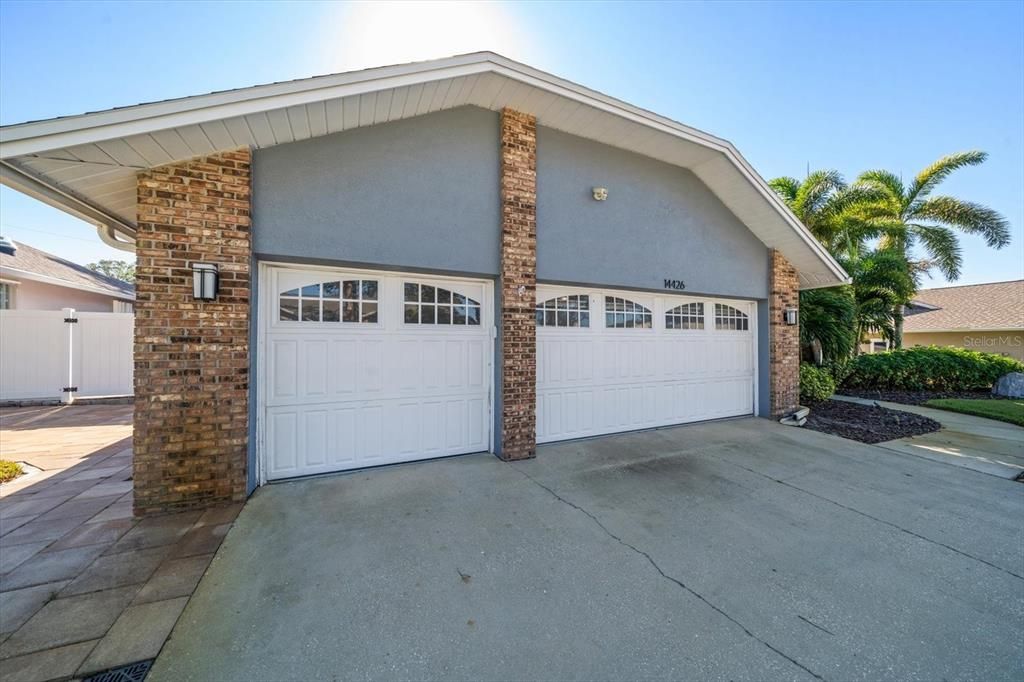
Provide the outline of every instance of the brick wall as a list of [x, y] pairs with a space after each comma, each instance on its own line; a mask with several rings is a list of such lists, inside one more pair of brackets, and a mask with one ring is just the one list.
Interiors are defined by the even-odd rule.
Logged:
[[[193, 508], [245, 499], [248, 418], [250, 238], [250, 151], [240, 150], [143, 171], [138, 176], [135, 353], [134, 498], [136, 515]], [[194, 301], [191, 263], [211, 262], [219, 265], [220, 287], [216, 301]]]
[[536, 337], [535, 314], [536, 284], [536, 120], [534, 116], [506, 109], [501, 114], [501, 188], [502, 222], [501, 284], [502, 304], [502, 442], [501, 457], [506, 460], [530, 458], [536, 455]]
[[797, 407], [799, 403], [799, 370], [800, 358], [799, 325], [785, 325], [782, 312], [787, 308], [799, 306], [799, 280], [797, 270], [777, 251], [772, 249], [770, 257], [769, 329], [771, 414], [776, 417], [781, 416]]

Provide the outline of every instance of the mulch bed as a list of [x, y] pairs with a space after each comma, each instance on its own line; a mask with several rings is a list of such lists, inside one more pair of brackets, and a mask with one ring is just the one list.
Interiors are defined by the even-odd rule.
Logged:
[[933, 419], [911, 413], [876, 406], [832, 400], [828, 400], [811, 406], [805, 428], [871, 444], [882, 442], [904, 437], [934, 432], [941, 428], [941, 424]]
[[844, 388], [837, 391], [837, 393], [854, 397], [913, 405], [921, 405], [927, 401], [933, 399], [953, 398], [958, 399], [1004, 399], [1004, 396], [994, 396], [990, 390], [958, 391], [918, 391], [867, 389], [856, 389]]

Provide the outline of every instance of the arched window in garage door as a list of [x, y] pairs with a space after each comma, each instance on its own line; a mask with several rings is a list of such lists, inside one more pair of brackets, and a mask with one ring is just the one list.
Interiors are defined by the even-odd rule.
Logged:
[[651, 310], [635, 302], [619, 297], [605, 296], [606, 328], [643, 328], [650, 329], [653, 325], [653, 318]]
[[536, 304], [536, 323], [538, 327], [559, 327], [588, 328], [590, 320], [589, 295], [583, 294], [554, 297]]
[[665, 325], [666, 329], [692, 330], [702, 330], [705, 328], [704, 317], [704, 306], [703, 302], [692, 302], [694, 303], [683, 304], [667, 310], [665, 316]]
[[480, 302], [452, 290], [424, 283], [405, 282], [403, 287], [404, 309], [404, 322], [408, 324], [423, 324], [465, 326], [478, 326], [481, 322], [481, 306]]
[[728, 305], [715, 303], [715, 330], [746, 331], [749, 329], [748, 315], [734, 307]]
[[279, 296], [279, 320], [285, 322], [291, 321], [308, 322], [347, 322], [378, 323], [378, 282], [374, 279], [355, 279], [314, 282], [282, 292]]

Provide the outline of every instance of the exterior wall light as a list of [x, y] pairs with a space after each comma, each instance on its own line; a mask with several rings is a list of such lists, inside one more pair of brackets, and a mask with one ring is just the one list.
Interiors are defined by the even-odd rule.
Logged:
[[215, 300], [218, 292], [218, 269], [217, 265], [209, 263], [192, 263], [193, 277], [193, 293], [194, 299], [209, 301]]
[[783, 318], [786, 325], [792, 326], [798, 324], [798, 309], [795, 307], [790, 307], [783, 310]]
[[593, 198], [598, 201], [603, 201], [607, 200], [608, 192], [607, 188], [601, 187], [593, 187], [592, 190], [593, 194]]

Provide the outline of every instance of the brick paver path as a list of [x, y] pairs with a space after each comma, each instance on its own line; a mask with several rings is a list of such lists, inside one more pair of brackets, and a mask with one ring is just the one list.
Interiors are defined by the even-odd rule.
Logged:
[[82, 676], [156, 657], [242, 505], [135, 520], [132, 514], [132, 405], [75, 405], [61, 407], [0, 408], [0, 458], [28, 463], [31, 473], [0, 487], [0, 677], [4, 680], [48, 680]]

